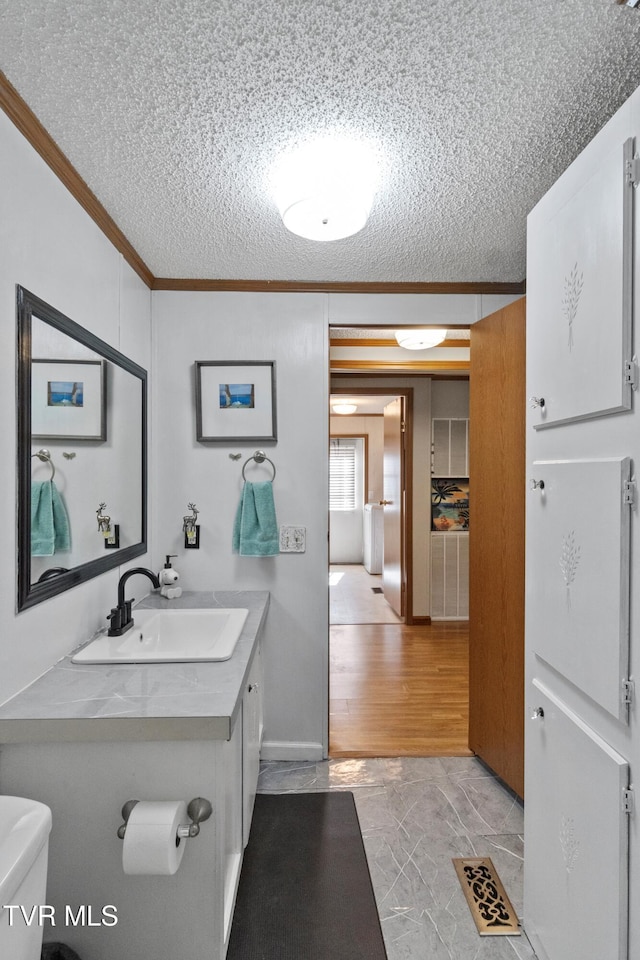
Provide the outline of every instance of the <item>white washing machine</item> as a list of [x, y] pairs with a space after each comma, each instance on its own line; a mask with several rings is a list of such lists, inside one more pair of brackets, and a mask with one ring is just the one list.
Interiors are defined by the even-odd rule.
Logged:
[[384, 530], [383, 525], [384, 519], [383, 506], [378, 504], [366, 504], [364, 508], [364, 557], [363, 561], [365, 569], [371, 574], [381, 574], [383, 567], [383, 542]]

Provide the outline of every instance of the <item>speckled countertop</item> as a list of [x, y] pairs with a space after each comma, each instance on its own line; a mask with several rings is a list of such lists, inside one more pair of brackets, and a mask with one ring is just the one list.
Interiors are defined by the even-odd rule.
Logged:
[[178, 608], [245, 607], [249, 613], [232, 657], [223, 662], [204, 662], [90, 665], [73, 663], [70, 658], [75, 649], [29, 686], [0, 707], [0, 743], [78, 741], [229, 739], [240, 705], [242, 692], [255, 646], [263, 625], [269, 602], [269, 592], [248, 591], [226, 592], [185, 592], [179, 599], [167, 600], [154, 593], [138, 604], [139, 608]]

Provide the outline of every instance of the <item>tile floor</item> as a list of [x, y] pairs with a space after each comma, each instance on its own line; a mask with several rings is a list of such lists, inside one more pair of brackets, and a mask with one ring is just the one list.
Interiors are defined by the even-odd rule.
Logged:
[[490, 855], [519, 917], [522, 911], [523, 805], [475, 758], [397, 758], [393, 759], [349, 759], [318, 762], [262, 762], [258, 788], [261, 793], [302, 792], [324, 790], [350, 790], [354, 793], [389, 960], [533, 960], [535, 956], [524, 933], [520, 937], [479, 937], [451, 862], [452, 857]]
[[402, 622], [381, 594], [374, 593], [372, 587], [382, 587], [382, 576], [369, 574], [362, 564], [347, 564], [343, 565], [330, 565], [330, 624], [383, 623], [398, 623]]

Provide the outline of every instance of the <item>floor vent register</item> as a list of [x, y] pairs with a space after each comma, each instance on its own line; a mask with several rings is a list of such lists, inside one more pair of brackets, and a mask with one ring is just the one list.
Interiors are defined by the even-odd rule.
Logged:
[[503, 935], [514, 936], [520, 935], [520, 929], [516, 913], [506, 893], [491, 858], [453, 858], [453, 863], [479, 934], [483, 936]]

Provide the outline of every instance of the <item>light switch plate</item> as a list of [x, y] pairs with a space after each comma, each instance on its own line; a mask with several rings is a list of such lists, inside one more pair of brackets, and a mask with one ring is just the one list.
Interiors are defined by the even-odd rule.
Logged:
[[279, 544], [281, 553], [292, 552], [305, 552], [306, 548], [306, 529], [304, 526], [284, 525], [280, 525]]

